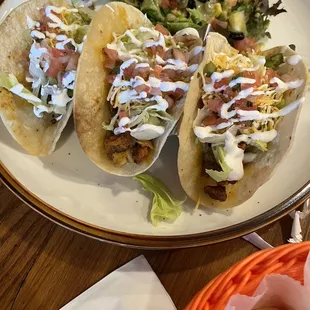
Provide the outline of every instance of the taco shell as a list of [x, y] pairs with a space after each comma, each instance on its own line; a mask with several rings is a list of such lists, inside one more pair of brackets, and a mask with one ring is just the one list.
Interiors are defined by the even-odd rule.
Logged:
[[[227, 208], [236, 206], [241, 204], [250, 198], [260, 186], [267, 182], [278, 165], [287, 153], [291, 145], [291, 141], [298, 118], [299, 109], [292, 112], [284, 117], [279, 126], [277, 138], [272, 142], [267, 152], [257, 157], [255, 161], [246, 165], [245, 170], [244, 177], [234, 185], [229, 184], [226, 188], [228, 199], [224, 202], [217, 201], [212, 199], [204, 193], [204, 187], [208, 185], [214, 185], [214, 180], [203, 172], [203, 157], [202, 144], [196, 141], [196, 137], [193, 130], [193, 123], [197, 115], [198, 105], [201, 95], [202, 81], [198, 72], [191, 82], [184, 108], [184, 113], [183, 120], [180, 127], [179, 137], [178, 170], [181, 183], [188, 196], [195, 201], [200, 201], [200, 204], [207, 207], [220, 207]], [[202, 72], [206, 64], [213, 60], [216, 53], [224, 53], [231, 57], [239, 52], [232, 48], [224, 37], [216, 33], [211, 33], [208, 38], [204, 59], [197, 71]], [[308, 78], [307, 67], [301, 60], [297, 65], [293, 66], [286, 63], [282, 65], [280, 69], [282, 74], [287, 73], [296, 76], [304, 81], [303, 85], [299, 88], [290, 91], [285, 98], [288, 103], [292, 102], [304, 96], [307, 88]], [[287, 47], [277, 47], [262, 53], [267, 56], [282, 52], [286, 58], [297, 53]]]
[[[37, 118], [33, 112], [33, 105], [3, 88], [0, 88], [0, 115], [3, 122], [7, 129], [15, 140], [29, 153], [36, 156], [45, 156], [53, 152], [62, 132], [67, 123], [72, 111], [72, 102], [67, 108], [67, 112], [60, 121], [54, 124], [51, 123], [51, 116], [46, 114], [41, 118]], [[30, 84], [26, 82], [26, 74], [28, 71], [28, 54], [32, 41], [27, 25], [26, 20], [27, 15], [35, 20], [41, 16], [37, 9], [49, 4], [59, 6], [67, 6], [69, 2], [58, 0], [32, 0], [21, 5], [10, 13], [0, 26], [1, 39], [0, 52], [0, 72], [11, 73], [15, 75], [20, 83], [31, 90]]]
[[121, 167], [116, 167], [108, 157], [104, 146], [104, 142], [107, 132], [102, 125], [104, 123], [110, 123], [111, 118], [110, 103], [106, 100], [110, 87], [106, 80], [107, 72], [104, 68], [104, 59], [103, 48], [113, 40], [113, 33], [122, 34], [129, 29], [137, 28], [141, 26], [153, 26], [143, 13], [132, 6], [118, 2], [113, 2], [101, 8], [97, 13], [91, 24], [80, 61], [77, 77], [75, 93], [74, 112], [75, 128], [81, 145], [84, 151], [91, 160], [99, 167], [105, 171], [115, 175], [126, 176], [133, 176], [143, 172], [149, 168], [157, 159], [164, 144], [182, 113], [183, 107], [183, 102], [179, 102], [171, 113], [174, 119], [165, 126], [165, 133], [154, 141], [154, 149], [146, 161], [140, 164], [128, 163]]

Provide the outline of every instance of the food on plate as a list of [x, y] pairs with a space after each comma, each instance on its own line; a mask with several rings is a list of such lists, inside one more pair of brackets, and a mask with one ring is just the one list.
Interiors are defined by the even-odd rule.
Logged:
[[1, 36], [0, 55], [0, 114], [4, 124], [15, 140], [31, 155], [46, 156], [54, 150], [57, 142], [72, 112], [72, 102], [76, 72], [79, 58], [82, 48], [85, 35], [91, 19], [86, 11], [69, 6], [66, 1], [36, 1], [28, 1], [12, 11], [0, 27]]
[[149, 191], [153, 193], [153, 198], [152, 205], [150, 213], [150, 218], [151, 222], [154, 226], [158, 226], [160, 222], [165, 220], [174, 221], [179, 217], [182, 212], [182, 206], [186, 199], [180, 200], [174, 197], [170, 191], [165, 184], [156, 178], [150, 175], [146, 174], [141, 174], [133, 178], [133, 179], [140, 182], [144, 190]]
[[270, 6], [268, 0], [214, 0], [200, 1], [196, 0], [192, 1], [184, 0], [123, 0], [128, 3], [140, 9], [143, 13], [147, 14], [148, 18], [155, 24], [159, 23], [164, 25], [172, 34], [186, 27], [192, 27], [199, 29], [206, 24], [211, 24], [214, 30], [221, 33], [226, 36], [237, 49], [250, 45], [255, 46], [258, 40], [268, 37], [270, 37], [270, 33], [267, 31], [270, 23], [270, 16], [274, 16], [287, 11], [281, 7], [281, 0]]
[[183, 112], [183, 105], [190, 80], [202, 59], [204, 49], [198, 33], [194, 28], [188, 28], [178, 32], [173, 36], [161, 25], [153, 26], [147, 18], [139, 11], [133, 7], [123, 3], [114, 2], [103, 7], [95, 16], [91, 25], [84, 47], [77, 76], [77, 82], [74, 109], [75, 127], [82, 147], [90, 159], [102, 169], [113, 174], [125, 176], [131, 176], [136, 175], [148, 169], [158, 156], [168, 136]]
[[201, 204], [207, 206], [230, 207], [238, 205], [249, 199], [260, 186], [267, 181], [278, 164], [288, 151], [296, 124], [300, 105], [304, 102], [308, 76], [306, 67], [300, 56], [288, 47], [278, 47], [262, 52], [256, 52], [249, 50], [243, 54], [232, 48], [224, 37], [212, 32], [208, 37], [204, 61], [198, 69], [200, 77], [192, 80], [184, 109], [184, 116], [181, 124], [179, 137], [180, 145], [178, 159], [178, 166], [181, 183], [188, 195], [196, 202], [199, 198]]

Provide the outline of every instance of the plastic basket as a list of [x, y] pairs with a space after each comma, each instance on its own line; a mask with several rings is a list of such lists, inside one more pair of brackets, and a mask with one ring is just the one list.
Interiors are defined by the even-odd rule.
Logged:
[[252, 296], [258, 286], [264, 277], [269, 274], [282, 274], [287, 275], [299, 281], [303, 284], [303, 279], [304, 265], [310, 250], [310, 242], [305, 242], [298, 244], [288, 244], [273, 249], [269, 249], [257, 252], [236, 264], [225, 272], [221, 274], [212, 281], [198, 293], [186, 308], [186, 310], [223, 310], [231, 296], [238, 293], [250, 296]]

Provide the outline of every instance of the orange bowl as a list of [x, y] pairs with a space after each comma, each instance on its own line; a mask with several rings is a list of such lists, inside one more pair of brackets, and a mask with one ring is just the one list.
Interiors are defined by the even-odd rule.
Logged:
[[252, 296], [260, 283], [265, 276], [269, 274], [281, 274], [286, 275], [299, 281], [303, 284], [304, 265], [310, 250], [310, 241], [297, 244], [289, 244], [278, 247], [257, 252], [248, 257], [236, 264], [225, 272], [221, 274], [212, 281], [198, 293], [185, 309], [188, 310], [223, 310], [228, 302], [231, 296], [239, 293], [245, 295]]

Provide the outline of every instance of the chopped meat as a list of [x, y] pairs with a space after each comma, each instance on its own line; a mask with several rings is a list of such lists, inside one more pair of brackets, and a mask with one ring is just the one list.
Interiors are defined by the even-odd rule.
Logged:
[[212, 111], [217, 113], [220, 112], [222, 106], [224, 102], [220, 99], [219, 98], [215, 98], [213, 99], [205, 100], [207, 104], [208, 109]]
[[170, 32], [163, 26], [159, 24], [158, 23], [155, 27], [155, 31], [156, 30], [158, 31], [164, 35], [170, 35]]
[[113, 84], [114, 80], [115, 80], [116, 74], [109, 74], [111, 75], [107, 75], [105, 80], [106, 80], [107, 83], [112, 84]]
[[163, 57], [165, 53], [165, 52], [162, 46], [160, 45], [156, 46], [147, 47], [146, 49], [145, 49], [148, 54], [148, 56], [152, 57], [156, 56], [156, 54], [160, 56], [161, 57]]
[[174, 58], [178, 60], [185, 61], [185, 56], [183, 52], [180, 49], [176, 48], [171, 49], [173, 50], [173, 54]]
[[214, 88], [217, 89], [222, 88], [220, 87], [227, 86], [229, 84], [230, 80], [229, 78], [224, 78], [219, 81], [214, 83]]
[[137, 144], [133, 150], [132, 156], [135, 163], [139, 164], [144, 161], [147, 157], [149, 153], [150, 149], [146, 146], [143, 146], [139, 144]]
[[176, 88], [176, 90], [174, 91], [172, 95], [176, 98], [178, 98], [182, 97], [185, 93], [185, 92], [184, 90], [180, 88]]
[[250, 101], [246, 99], [241, 99], [237, 101], [235, 101], [237, 102], [233, 105], [234, 109], [239, 110], [237, 109], [244, 110], [257, 110], [257, 106], [253, 105], [253, 102]]
[[134, 68], [132, 75], [134, 77], [139, 76], [143, 78], [144, 80], [148, 80], [149, 75], [150, 71], [150, 68], [148, 67], [137, 67], [139, 68]]
[[104, 143], [107, 151], [108, 156], [112, 159], [113, 152], [114, 153], [119, 153], [124, 152], [130, 148], [133, 144], [134, 140], [128, 131], [124, 133], [119, 135], [113, 135], [105, 139]]
[[164, 98], [168, 103], [168, 109], [170, 109], [174, 107], [175, 106], [175, 102], [173, 98], [171, 96], [165, 95]]
[[134, 88], [138, 94], [139, 93], [144, 92], [149, 93], [151, 89], [151, 87], [145, 84], [140, 84], [142, 85], [139, 85]]
[[197, 54], [192, 57], [189, 62], [189, 65], [198, 64], [200, 64], [202, 62], [203, 56], [203, 52], [201, 52]]
[[160, 80], [162, 76], [163, 77], [167, 77], [170, 81], [175, 81], [179, 79], [180, 77], [177, 71], [172, 69], [164, 69], [162, 73], [160, 73], [159, 78]]
[[209, 160], [204, 160], [204, 164], [203, 166], [204, 170], [204, 174], [205, 174], [205, 170], [207, 169], [209, 170], [222, 171], [222, 168], [221, 167], [217, 162], [213, 156], [213, 160], [212, 158], [207, 159]]
[[243, 142], [243, 141], [239, 143], [238, 146], [240, 149], [245, 150], [246, 150], [247, 146], [246, 142]]
[[184, 53], [178, 48], [170, 48], [164, 53], [163, 58], [164, 60], [173, 59], [178, 59], [184, 61], [186, 61], [186, 58]]
[[223, 202], [227, 200], [227, 195], [225, 186], [221, 186], [220, 185], [216, 186], [208, 186], [204, 187], [204, 192], [211, 198], [215, 200], [217, 200]]
[[197, 46], [201, 45], [201, 39], [194, 35], [175, 35], [174, 38], [177, 43], [181, 42], [185, 44], [187, 47], [191, 49]]
[[121, 110], [119, 113], [119, 119], [123, 118], [124, 117], [128, 117], [128, 112], [124, 110]]
[[123, 71], [124, 76], [127, 78], [132, 78], [133, 76], [136, 64], [134, 63], [133, 63], [128, 67], [126, 67]]
[[206, 127], [207, 126], [213, 126], [218, 125], [224, 122], [227, 122], [227, 120], [221, 118], [220, 119], [216, 113], [212, 113], [208, 115], [208, 116], [204, 118], [201, 124], [201, 125]]
[[103, 51], [106, 56], [107, 56], [104, 61], [104, 67], [109, 69], [113, 69], [115, 66], [116, 61], [119, 60], [118, 54], [116, 50], [107, 48], [104, 48]]
[[159, 96], [161, 95], [161, 91], [159, 87], [151, 87], [151, 89], [149, 93], [151, 94], [149, 95], [155, 96]]

